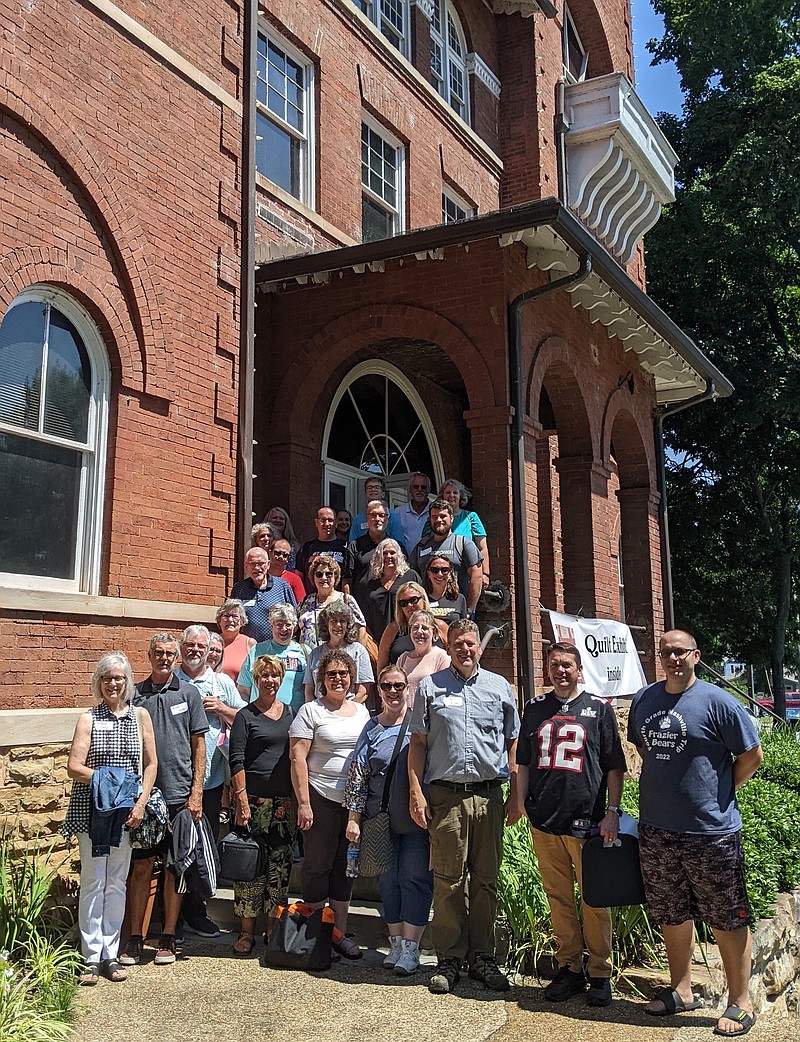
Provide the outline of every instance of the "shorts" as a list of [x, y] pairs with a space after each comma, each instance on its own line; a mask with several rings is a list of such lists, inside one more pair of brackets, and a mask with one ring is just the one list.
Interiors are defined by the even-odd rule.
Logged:
[[740, 832], [719, 836], [670, 832], [639, 824], [640, 859], [648, 908], [652, 919], [661, 926], [677, 926], [688, 921], [702, 920], [715, 930], [730, 931], [751, 925], [753, 921], [746, 893], [743, 852]]
[[[133, 849], [131, 858], [132, 862], [136, 861], [153, 859], [165, 855], [172, 841], [172, 834], [171, 829], [167, 829], [164, 837], [160, 844], [151, 848]], [[167, 804], [168, 819], [171, 824], [179, 812], [185, 808], [186, 804], [185, 801], [178, 804]]]

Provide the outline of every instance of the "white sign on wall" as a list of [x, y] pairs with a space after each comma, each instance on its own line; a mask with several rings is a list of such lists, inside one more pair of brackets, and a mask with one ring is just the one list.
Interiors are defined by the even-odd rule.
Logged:
[[583, 673], [583, 688], [591, 693], [608, 698], [634, 694], [647, 683], [630, 629], [626, 624], [612, 620], [588, 619], [549, 611], [556, 642], [572, 643], [580, 650]]

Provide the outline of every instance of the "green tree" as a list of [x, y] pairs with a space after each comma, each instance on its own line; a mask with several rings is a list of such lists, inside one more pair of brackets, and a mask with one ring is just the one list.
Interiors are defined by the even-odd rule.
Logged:
[[795, 579], [800, 552], [800, 142], [800, 3], [782, 0], [654, 0], [665, 21], [665, 36], [649, 45], [656, 62], [672, 59], [677, 64], [686, 98], [681, 118], [661, 114], [659, 121], [681, 157], [676, 198], [647, 240], [649, 291], [693, 336], [736, 387], [733, 397], [677, 414], [664, 428], [671, 461], [668, 470], [677, 620], [698, 632], [717, 655], [728, 654], [770, 667], [777, 708], [783, 711], [783, 674], [789, 634], [792, 659], [796, 642]]

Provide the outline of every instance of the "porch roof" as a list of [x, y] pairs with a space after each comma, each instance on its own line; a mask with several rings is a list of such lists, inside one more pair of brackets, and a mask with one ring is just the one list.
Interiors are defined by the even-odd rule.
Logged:
[[419, 261], [444, 259], [446, 249], [496, 237], [501, 248], [518, 242], [527, 248], [527, 264], [548, 273], [553, 281], [578, 270], [582, 255], [591, 257], [591, 274], [563, 291], [570, 293], [572, 306], [585, 308], [592, 322], [599, 322], [622, 341], [625, 350], [634, 350], [644, 369], [654, 377], [657, 404], [664, 406], [685, 401], [710, 389], [717, 398], [731, 395], [734, 386], [700, 349], [636, 283], [581, 223], [558, 200], [550, 198], [446, 224], [410, 231], [387, 239], [328, 250], [297, 254], [261, 264], [256, 273], [256, 286], [276, 293], [290, 284], [326, 284], [335, 272], [350, 268], [358, 273], [385, 271], [385, 261], [413, 257]]

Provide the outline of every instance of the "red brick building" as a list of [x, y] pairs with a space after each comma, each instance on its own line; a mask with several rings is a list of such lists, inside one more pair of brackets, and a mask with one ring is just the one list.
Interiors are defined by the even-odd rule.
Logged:
[[489, 532], [493, 575], [511, 587], [510, 644], [490, 651], [491, 662], [526, 688], [542, 679], [540, 606], [628, 619], [634, 625], [647, 672], [655, 671], [654, 642], [663, 623], [656, 413], [729, 385], [645, 294], [642, 237], [672, 194], [673, 152], [634, 93], [628, 0], [459, 0], [327, 0], [207, 3], [199, 13], [166, 0], [68, 0], [23, 7], [1, 0], [3, 33], [0, 78], [0, 453], [4, 501], [0, 516], [0, 639], [5, 650], [0, 692], [10, 746], [35, 719], [42, 741], [55, 739], [43, 710], [85, 704], [87, 675], [102, 651], [120, 646], [143, 673], [146, 641], [152, 631], [209, 619], [236, 577], [252, 520], [277, 503], [287, 509], [304, 539], [320, 501], [361, 510], [359, 475], [381, 469], [397, 500], [413, 468], [465, 481]]

